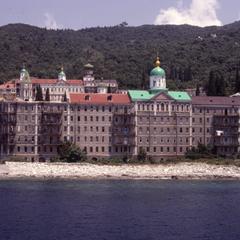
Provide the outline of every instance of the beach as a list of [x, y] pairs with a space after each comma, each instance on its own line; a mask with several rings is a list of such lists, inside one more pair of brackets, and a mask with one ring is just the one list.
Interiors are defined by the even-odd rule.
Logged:
[[0, 165], [0, 179], [17, 178], [52, 178], [75, 179], [152, 179], [204, 179], [208, 180], [215, 179], [233, 179], [240, 180], [240, 168], [236, 166], [220, 165], [211, 165], [204, 163], [195, 163], [185, 162], [174, 164], [158, 164], [154, 165], [148, 164], [145, 165], [141, 164], [106, 165], [102, 165], [86, 163], [76, 163], [72, 164], [66, 163], [33, 163], [7, 162], [4, 164]]

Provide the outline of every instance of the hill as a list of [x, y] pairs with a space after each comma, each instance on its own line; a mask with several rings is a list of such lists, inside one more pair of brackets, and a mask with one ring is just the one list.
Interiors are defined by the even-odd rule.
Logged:
[[88, 28], [76, 31], [72, 30], [50, 30], [22, 24], [12, 24], [0, 27], [0, 77], [1, 81], [5, 81], [17, 77], [22, 64], [25, 63], [30, 72], [31, 76], [46, 78], [51, 77], [56, 77], [61, 64], [64, 64], [66, 73], [68, 78], [82, 78], [83, 65], [90, 61], [95, 67], [95, 72], [97, 77], [110, 78], [114, 78], [118, 80], [121, 88], [138, 88], [142, 86], [144, 81], [146, 82], [148, 73], [152, 67], [158, 51], [161, 59], [162, 66], [166, 71], [169, 79], [173, 79], [176, 81], [169, 81], [172, 88], [192, 86], [197, 83], [203, 84], [207, 81], [210, 69], [219, 69], [223, 74], [231, 92], [236, 67], [239, 65], [240, 55], [240, 21], [235, 23], [219, 27], [209, 27], [203, 28], [186, 25], [177, 26], [173, 25], [165, 25], [161, 26], [147, 25], [136, 27], [125, 27], [121, 26]]

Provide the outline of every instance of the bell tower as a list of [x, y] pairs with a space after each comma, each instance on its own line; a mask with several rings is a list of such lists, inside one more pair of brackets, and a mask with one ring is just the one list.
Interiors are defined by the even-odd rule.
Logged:
[[20, 98], [21, 98], [26, 101], [31, 101], [32, 99], [32, 84], [30, 76], [27, 70], [26, 69], [24, 65], [20, 73]]

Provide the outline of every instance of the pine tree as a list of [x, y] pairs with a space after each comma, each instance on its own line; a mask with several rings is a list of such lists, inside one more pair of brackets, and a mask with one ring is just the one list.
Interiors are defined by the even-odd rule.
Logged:
[[38, 101], [43, 101], [42, 89], [40, 85], [37, 85], [36, 90], [36, 95], [35, 100]]
[[216, 90], [215, 81], [214, 72], [212, 71], [210, 71], [209, 78], [207, 86], [207, 96], [216, 96]]
[[196, 96], [200, 96], [200, 88], [199, 84], [197, 84], [196, 91]]
[[67, 99], [66, 90], [63, 97], [63, 102], [67, 102]]
[[141, 89], [144, 90], [147, 88], [147, 84], [145, 71], [142, 72], [141, 85]]
[[39, 86], [37, 84], [36, 88], [35, 92], [36, 90], [35, 97], [35, 101], [38, 101], [39, 97]]
[[240, 92], [240, 77], [239, 72], [239, 68], [238, 66], [236, 70], [235, 83], [235, 93], [236, 93]]
[[49, 88], [47, 88], [45, 97], [45, 101], [50, 101], [50, 97]]
[[37, 101], [43, 101], [43, 95], [41, 86], [39, 84], [39, 100]]
[[108, 92], [110, 95], [111, 91], [111, 87], [109, 83], [107, 90], [107, 94]]
[[217, 72], [215, 78], [216, 94], [216, 96], [225, 96], [225, 81], [223, 75], [219, 72]]

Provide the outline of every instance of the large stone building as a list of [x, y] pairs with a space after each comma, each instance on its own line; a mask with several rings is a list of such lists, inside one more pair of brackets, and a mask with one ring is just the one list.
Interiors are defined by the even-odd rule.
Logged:
[[[93, 66], [89, 64], [85, 66], [86, 71], [83, 80], [67, 80], [62, 68], [57, 80], [47, 80], [31, 78], [25, 68], [21, 71], [20, 81], [6, 83], [0, 87], [3, 93], [0, 105], [0, 154], [1, 158], [12, 156], [20, 156], [30, 161], [43, 161], [48, 160], [56, 156], [61, 142], [68, 141], [72, 142], [84, 149], [90, 158], [121, 157], [125, 156], [136, 157], [141, 148], [145, 150], [150, 157], [162, 160], [184, 156], [185, 152], [193, 147], [197, 147], [199, 143], [213, 147], [218, 154], [231, 156], [240, 152], [240, 97], [190, 97], [187, 92], [179, 91], [169, 91], [167, 88], [165, 71], [161, 68], [159, 59], [157, 59], [155, 68], [150, 73], [150, 89], [145, 91], [131, 90], [119, 94], [116, 81], [110, 80], [95, 80], [93, 74]], [[34, 101], [35, 94], [34, 90], [37, 84], [41, 85], [44, 94], [48, 87], [51, 97], [50, 101]], [[62, 101], [65, 91], [67, 95], [67, 101]], [[8, 97], [15, 94], [16, 98]]]

